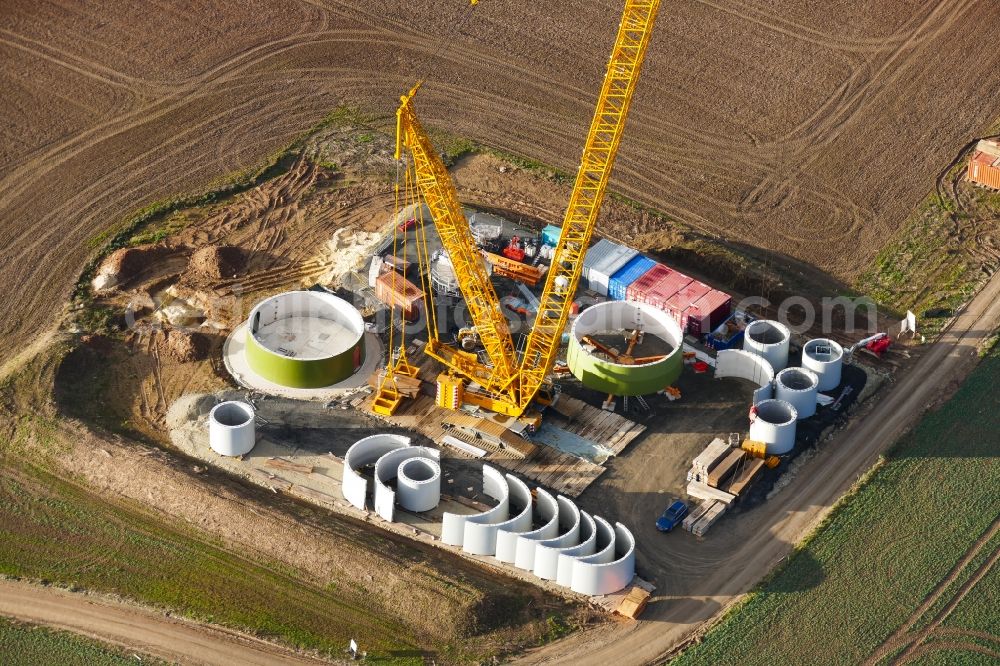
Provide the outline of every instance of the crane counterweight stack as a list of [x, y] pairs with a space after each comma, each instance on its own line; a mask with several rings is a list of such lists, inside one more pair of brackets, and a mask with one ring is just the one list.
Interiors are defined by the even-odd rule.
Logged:
[[[402, 99], [397, 114], [397, 159], [402, 158], [405, 149], [411, 157], [416, 186], [434, 221], [443, 246], [451, 260], [472, 321], [488, 360], [484, 363], [478, 355], [454, 347], [439, 340], [435, 326], [429, 326], [427, 354], [445, 364], [450, 377], [465, 377], [471, 384], [464, 393], [465, 400], [511, 416], [522, 416], [543, 389], [553, 368], [583, 268], [583, 259], [593, 234], [623, 132], [635, 88], [651, 35], [660, 0], [626, 0], [624, 11], [582, 155], [581, 162], [534, 321], [520, 357], [515, 350], [509, 327], [448, 173], [417, 118], [413, 102], [419, 83]], [[427, 312], [434, 310], [433, 303], [427, 303]], [[433, 298], [428, 289], [425, 299]]]

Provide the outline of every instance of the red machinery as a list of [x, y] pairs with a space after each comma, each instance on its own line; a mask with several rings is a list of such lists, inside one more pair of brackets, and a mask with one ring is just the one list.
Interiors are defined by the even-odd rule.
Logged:
[[523, 261], [526, 255], [522, 241], [519, 236], [514, 236], [502, 251], [503, 256], [516, 261]]

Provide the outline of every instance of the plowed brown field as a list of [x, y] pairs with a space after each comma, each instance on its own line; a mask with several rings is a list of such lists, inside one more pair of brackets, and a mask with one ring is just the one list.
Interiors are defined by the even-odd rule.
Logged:
[[[426, 123], [572, 171], [613, 37], [621, 2], [569, 0], [557, 3], [499, 0], [484, 2], [444, 52], [438, 48], [460, 15], [464, 0], [263, 2], [135, 3], [114, 0], [89, 7], [69, 0], [11, 0], [0, 6], [0, 278], [4, 316], [0, 321], [0, 354], [6, 355], [53, 324], [78, 272], [93, 251], [86, 242], [131, 211], [163, 197], [198, 189], [220, 176], [253, 165], [342, 102], [383, 114], [387, 128], [397, 95], [426, 74], [420, 105]], [[961, 146], [994, 120], [1000, 87], [1000, 53], [988, 37], [1000, 31], [1000, 14], [991, 3], [968, 0], [803, 3], [669, 0], [663, 4], [613, 186], [698, 228], [807, 261], [844, 280], [855, 276], [883, 246]]]

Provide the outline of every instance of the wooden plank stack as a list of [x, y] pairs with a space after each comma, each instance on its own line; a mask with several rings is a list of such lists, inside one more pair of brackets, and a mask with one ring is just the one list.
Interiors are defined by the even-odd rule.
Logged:
[[732, 450], [726, 442], [719, 438], [715, 438], [693, 461], [691, 470], [687, 473], [687, 480], [696, 482], [707, 483], [709, 474], [712, 470], [722, 459], [726, 455]]
[[708, 475], [707, 484], [714, 488], [720, 488], [722, 483], [726, 480], [731, 473], [735, 472], [739, 464], [746, 455], [746, 451], [739, 449], [730, 449], [728, 453], [721, 461], [714, 465]]
[[733, 475], [732, 479], [724, 489], [731, 494], [738, 495], [744, 490], [763, 469], [765, 465], [765, 461], [760, 458], [756, 458], [749, 461], [743, 468]]
[[692, 527], [692, 533], [697, 536], [703, 536], [708, 530], [723, 514], [728, 506], [722, 502], [715, 502], [706, 512]]

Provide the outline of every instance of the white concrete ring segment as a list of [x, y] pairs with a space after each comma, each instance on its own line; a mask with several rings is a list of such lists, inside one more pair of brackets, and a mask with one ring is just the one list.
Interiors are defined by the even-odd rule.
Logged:
[[405, 510], [418, 513], [431, 510], [440, 503], [441, 473], [440, 463], [434, 459], [419, 457], [412, 457], [400, 462], [397, 472], [397, 495], [400, 506]]
[[220, 455], [229, 456], [241, 456], [249, 452], [254, 446], [256, 441], [255, 420], [255, 410], [251, 404], [241, 401], [225, 401], [214, 406], [208, 415], [209, 427], [209, 441], [211, 449]]
[[755, 391], [752, 404], [757, 404], [762, 401], [773, 397], [773, 382], [775, 374], [773, 369], [765, 357], [741, 350], [723, 350], [718, 352], [716, 360], [715, 378], [737, 377], [756, 383], [760, 388]]
[[510, 494], [510, 506], [523, 506], [521, 512], [504, 522], [497, 525], [497, 536], [495, 556], [499, 561], [509, 564], [513, 564], [515, 560], [517, 539], [518, 534], [529, 531], [532, 525], [533, 501], [530, 490], [524, 482], [510, 474], [505, 474]]
[[534, 566], [534, 557], [535, 547], [538, 541], [554, 538], [558, 534], [559, 506], [555, 498], [542, 488], [537, 487], [536, 511], [542, 526], [534, 530], [518, 534], [514, 565], [520, 569], [532, 570]]
[[766, 358], [771, 365], [774, 371], [779, 371], [787, 367], [791, 333], [789, 328], [780, 322], [773, 320], [757, 320], [749, 324], [745, 330], [744, 335], [743, 350]]
[[625, 588], [635, 576], [635, 539], [631, 532], [622, 523], [616, 523], [611, 549], [611, 561], [598, 561], [598, 555], [578, 559], [574, 565], [571, 589], [575, 592], [592, 596], [609, 594]]
[[410, 446], [411, 439], [405, 436], [393, 434], [377, 434], [362, 439], [352, 444], [346, 453], [344, 459], [342, 482], [342, 493], [349, 503], [359, 509], [366, 510], [367, 480], [358, 470], [375, 462], [388, 452]]
[[562, 496], [558, 496], [557, 501], [559, 508], [559, 535], [551, 539], [539, 541], [535, 546], [533, 571], [536, 576], [544, 580], [557, 580], [559, 555], [564, 548], [575, 546], [579, 541], [581, 522], [581, 512], [574, 502]]
[[498, 505], [485, 512], [466, 517], [464, 524], [462, 548], [467, 553], [478, 555], [493, 555], [496, 550], [497, 530], [499, 525], [505, 522], [509, 517], [509, 487], [503, 474], [491, 466], [484, 465], [483, 469], [484, 477], [484, 493], [494, 499], [498, 501]]
[[798, 421], [815, 415], [817, 403], [816, 399], [818, 391], [819, 379], [817, 375], [809, 369], [798, 367], [789, 367], [779, 372], [775, 378], [775, 399], [788, 401], [795, 408]]
[[788, 453], [794, 448], [795, 441], [797, 414], [794, 406], [785, 401], [773, 399], [761, 402], [756, 407], [756, 416], [749, 429], [749, 436], [752, 441], [765, 442], [767, 455], [780, 455]]
[[[803, 348], [802, 366], [815, 372], [819, 378], [818, 391], [829, 391], [839, 386], [841, 380], [844, 351], [842, 346], [834, 340], [821, 338], [808, 341]], [[819, 351], [828, 347], [829, 353]]]
[[585, 511], [581, 511], [581, 520], [578, 543], [561, 549], [558, 555], [557, 574], [556, 583], [569, 588], [572, 582], [573, 564], [579, 557], [583, 557], [593, 554], [596, 548], [597, 538], [596, 524], [594, 518]]
[[388, 485], [388, 481], [396, 478], [400, 464], [410, 458], [426, 458], [436, 462], [441, 454], [434, 448], [409, 446], [392, 450], [379, 457], [375, 464], [374, 476], [375, 482], [374, 501], [376, 514], [385, 520], [390, 522], [394, 521], [394, 513], [396, 497], [396, 492]]

